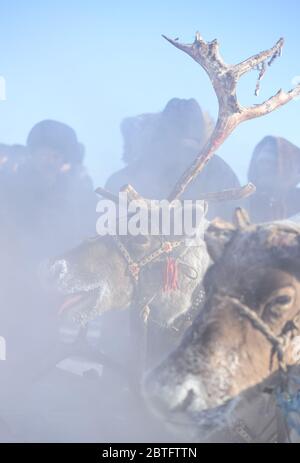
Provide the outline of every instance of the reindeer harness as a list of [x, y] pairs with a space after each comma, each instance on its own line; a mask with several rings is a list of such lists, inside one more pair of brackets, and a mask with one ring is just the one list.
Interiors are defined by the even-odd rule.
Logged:
[[167, 255], [167, 262], [173, 270], [174, 277], [171, 283], [172, 288], [169, 289], [177, 289], [176, 272], [174, 268], [174, 264], [171, 260], [169, 256], [173, 251], [175, 249], [183, 244], [185, 240], [173, 241], [164, 241], [158, 249], [152, 252], [138, 261], [134, 261], [130, 255], [129, 251], [127, 249], [120, 239], [116, 236], [114, 236], [114, 240], [120, 252], [126, 261], [128, 265], [128, 270], [134, 281], [136, 284], [139, 280], [139, 277], [141, 269], [156, 260], [163, 255]]
[[[166, 241], [162, 242], [160, 247], [139, 260], [135, 260], [131, 257], [130, 253], [119, 237], [115, 235], [113, 239], [122, 256], [123, 256], [127, 264], [128, 271], [131, 276], [134, 283], [136, 294], [136, 302], [139, 307], [140, 315], [145, 323], [148, 322], [151, 310], [150, 306], [156, 297], [156, 293], [142, 303], [142, 308], [140, 305], [137, 288], [138, 286], [141, 270], [150, 264], [158, 260], [160, 257], [165, 256], [165, 266], [163, 274], [162, 291], [167, 292], [177, 290], [179, 289], [178, 282], [178, 263], [188, 266], [193, 270], [195, 275], [194, 278], [197, 278], [198, 274], [197, 270], [186, 263], [180, 261], [172, 256], [173, 251], [179, 248], [185, 243], [185, 239], [174, 241]], [[184, 321], [190, 322], [193, 318], [193, 314], [202, 303], [204, 299], [203, 289], [195, 292], [195, 300], [190, 310], [179, 318], [184, 318]], [[150, 320], [154, 323], [162, 328], [174, 331], [180, 331], [175, 325], [164, 325], [151, 317]]]
[[[285, 352], [292, 340], [295, 336], [295, 332], [300, 332], [300, 313], [299, 311], [293, 319], [287, 321], [283, 327], [280, 334], [276, 335], [270, 328], [256, 313], [256, 312], [236, 298], [228, 295], [224, 298], [229, 300], [242, 316], [248, 320], [254, 329], [259, 331], [271, 345], [270, 366], [270, 372], [272, 369], [274, 356], [276, 355], [278, 363], [280, 376], [279, 381], [279, 387], [273, 387], [273, 386], [263, 391], [271, 394], [275, 394], [275, 402], [281, 413], [277, 415], [277, 429], [280, 440], [284, 439], [290, 442], [290, 436], [288, 424], [300, 434], [300, 429], [298, 424], [293, 422], [289, 417], [289, 413], [296, 411], [296, 406], [298, 407], [297, 411], [299, 414], [300, 408], [300, 388], [295, 395], [290, 395], [287, 390], [288, 383], [289, 379], [288, 374], [288, 366], [285, 356]], [[246, 440], [246, 435], [245, 426], [241, 425], [236, 427], [235, 431]], [[283, 418], [282, 414], [286, 415]]]

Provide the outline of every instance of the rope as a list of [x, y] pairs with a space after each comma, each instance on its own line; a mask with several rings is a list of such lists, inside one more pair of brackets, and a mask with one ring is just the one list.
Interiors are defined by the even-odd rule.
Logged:
[[279, 336], [277, 336], [261, 318], [257, 315], [255, 311], [251, 309], [246, 305], [242, 303], [236, 298], [229, 296], [224, 296], [232, 302], [235, 308], [251, 322], [252, 326], [263, 334], [268, 341], [272, 346], [272, 350], [270, 362], [270, 369], [272, 369], [272, 364], [273, 356], [277, 354], [278, 363], [281, 371], [286, 372], [287, 368], [286, 363], [284, 357], [284, 351], [286, 346], [286, 342], [288, 334], [298, 327], [295, 323], [296, 316], [294, 320], [289, 320], [284, 326]]
[[167, 292], [178, 289], [178, 268], [176, 260], [172, 257], [168, 256], [166, 260], [166, 263], [164, 272], [163, 291]]
[[[280, 372], [280, 387], [279, 391], [271, 388], [274, 394], [275, 392], [275, 399], [277, 404], [281, 409], [284, 415], [284, 408], [288, 408], [282, 397], [288, 395], [286, 392], [288, 381], [287, 365], [284, 356], [285, 349], [288, 345], [287, 342], [288, 336], [291, 332], [293, 337], [294, 330], [300, 330], [297, 324], [299, 317], [299, 312], [292, 320], [288, 320], [283, 327], [279, 336], [275, 335], [269, 327], [256, 313], [256, 312], [246, 305], [240, 302], [239, 299], [225, 295], [223, 299], [228, 299], [239, 312], [249, 320], [253, 327], [263, 334], [272, 347], [270, 362], [270, 371], [272, 368], [272, 360], [274, 355], [277, 354], [278, 363]], [[286, 417], [284, 416], [282, 426], [284, 429], [284, 433], [288, 442], [291, 442], [290, 431]], [[281, 418], [277, 416], [277, 436], [279, 434]], [[288, 400], [288, 405], [290, 405]]]
[[254, 328], [255, 328], [261, 332], [275, 349], [282, 349], [283, 341], [279, 336], [275, 335], [266, 323], [257, 315], [255, 311], [249, 308], [249, 307], [242, 303], [236, 298], [227, 296], [230, 300], [242, 315], [243, 315], [250, 321]]

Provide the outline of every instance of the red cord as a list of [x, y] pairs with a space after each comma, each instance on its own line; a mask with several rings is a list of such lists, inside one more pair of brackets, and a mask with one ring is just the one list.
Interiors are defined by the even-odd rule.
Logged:
[[177, 263], [175, 259], [171, 257], [167, 257], [164, 272], [164, 277], [163, 290], [164, 292], [168, 292], [172, 290], [177, 290], [178, 288], [178, 268]]

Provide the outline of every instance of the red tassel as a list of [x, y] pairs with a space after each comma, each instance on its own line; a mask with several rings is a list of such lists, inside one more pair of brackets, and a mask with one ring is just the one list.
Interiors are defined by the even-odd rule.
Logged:
[[166, 265], [164, 271], [164, 278], [163, 291], [166, 292], [173, 290], [177, 290], [178, 288], [178, 268], [177, 263], [175, 259], [171, 257], [167, 257], [166, 261]]

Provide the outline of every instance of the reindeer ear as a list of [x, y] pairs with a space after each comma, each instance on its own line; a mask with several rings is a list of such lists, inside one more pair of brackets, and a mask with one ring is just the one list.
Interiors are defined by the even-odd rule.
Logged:
[[205, 234], [205, 240], [208, 252], [212, 260], [215, 262], [221, 257], [226, 247], [231, 240], [236, 231], [235, 227], [230, 223], [224, 221], [220, 219], [216, 219], [212, 221]]
[[235, 210], [233, 218], [233, 222], [236, 227], [237, 228], [241, 230], [246, 228], [251, 225], [250, 218], [248, 213], [244, 208], [238, 207]]

